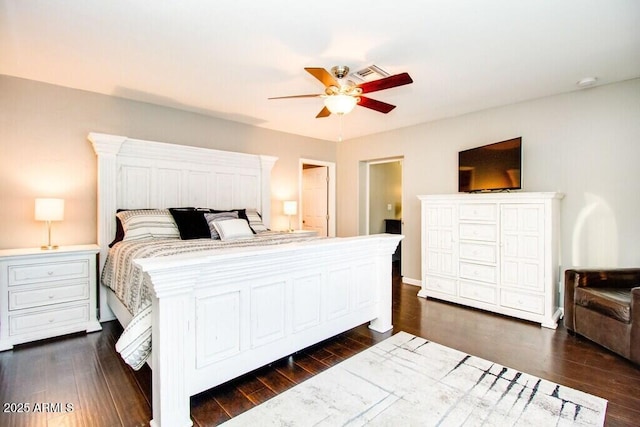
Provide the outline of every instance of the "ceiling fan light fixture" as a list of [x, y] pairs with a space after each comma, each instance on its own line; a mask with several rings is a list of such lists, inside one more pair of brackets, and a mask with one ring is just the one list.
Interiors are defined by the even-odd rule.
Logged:
[[357, 103], [358, 99], [352, 96], [341, 94], [336, 95], [328, 96], [324, 99], [324, 104], [327, 109], [333, 114], [343, 115], [351, 112]]

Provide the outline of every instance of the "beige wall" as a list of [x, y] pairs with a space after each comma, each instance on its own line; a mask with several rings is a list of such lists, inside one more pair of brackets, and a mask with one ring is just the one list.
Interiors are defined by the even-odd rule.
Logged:
[[20, 79], [0, 75], [0, 249], [40, 246], [46, 239], [44, 225], [34, 220], [34, 198], [44, 196], [65, 198], [65, 221], [54, 224], [53, 239], [57, 244], [76, 244], [96, 242], [96, 159], [86, 135], [91, 131], [114, 134], [143, 139], [250, 153], [273, 155], [279, 157], [272, 175], [272, 227], [287, 228], [287, 218], [282, 215], [280, 200], [297, 198], [299, 158], [335, 162], [335, 143], [276, 132], [193, 113]]
[[525, 191], [560, 191], [564, 193], [562, 220], [562, 265], [611, 266], [640, 266], [640, 220], [640, 169], [637, 164], [640, 154], [640, 79], [493, 109], [344, 142], [338, 144], [271, 131], [192, 113], [24, 80], [0, 75], [0, 248], [39, 246], [44, 242], [44, 226], [33, 219], [33, 200], [40, 196], [60, 196], [66, 200], [65, 221], [55, 224], [54, 239], [61, 244], [87, 243], [95, 240], [95, 157], [86, 136], [91, 131], [117, 134], [131, 137], [228, 150], [274, 155], [280, 158], [273, 172], [273, 228], [287, 228], [287, 218], [281, 214], [280, 200], [293, 198], [297, 195], [298, 158], [337, 161], [337, 202], [338, 236], [357, 235], [359, 228], [359, 162], [376, 159], [403, 158], [403, 219], [406, 238], [403, 244], [403, 271], [408, 278], [420, 279], [420, 211], [416, 194], [457, 192], [457, 154], [459, 150], [518, 136], [523, 136], [523, 179]]
[[416, 196], [422, 194], [457, 192], [457, 154], [459, 150], [521, 136], [523, 140], [523, 191], [559, 191], [566, 195], [562, 203], [562, 266], [640, 266], [640, 127], [640, 79], [628, 81], [502, 107], [344, 142], [338, 145], [338, 235], [358, 235], [359, 161], [403, 156], [403, 216], [405, 240], [403, 244], [403, 273], [410, 279], [420, 280], [420, 207]]

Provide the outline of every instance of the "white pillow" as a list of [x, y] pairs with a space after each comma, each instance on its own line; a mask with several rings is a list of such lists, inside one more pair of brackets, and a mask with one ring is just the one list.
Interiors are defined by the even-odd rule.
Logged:
[[232, 212], [210, 213], [205, 213], [204, 216], [207, 222], [210, 231], [211, 239], [221, 239], [214, 225], [217, 221], [224, 221], [232, 219], [238, 219], [238, 212]]
[[245, 219], [226, 219], [228, 220], [214, 221], [213, 224], [221, 239], [223, 241], [245, 238], [252, 238], [254, 235], [248, 223]]

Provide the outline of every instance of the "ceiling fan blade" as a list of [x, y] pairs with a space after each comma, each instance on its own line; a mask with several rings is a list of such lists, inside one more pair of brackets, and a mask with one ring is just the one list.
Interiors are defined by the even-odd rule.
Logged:
[[414, 82], [407, 72], [368, 82], [363, 83], [357, 86], [361, 88], [363, 93], [368, 93], [382, 90], [404, 85]]
[[318, 114], [316, 117], [316, 118], [320, 118], [327, 117], [331, 115], [331, 113], [327, 107], [324, 107]]
[[276, 99], [298, 98], [302, 98], [319, 97], [323, 96], [323, 94], [308, 94], [304, 95], [285, 96], [277, 97], [272, 97], [268, 98], [269, 100]]
[[335, 79], [327, 70], [323, 68], [311, 67], [305, 67], [305, 70], [321, 82], [325, 87], [334, 86], [340, 86]]
[[357, 105], [377, 111], [386, 114], [393, 110], [397, 106], [369, 98], [361, 96], [358, 104]]

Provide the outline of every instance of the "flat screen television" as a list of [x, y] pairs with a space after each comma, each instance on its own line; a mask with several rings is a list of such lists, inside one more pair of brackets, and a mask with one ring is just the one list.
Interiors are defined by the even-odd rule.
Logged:
[[460, 151], [458, 160], [459, 170], [459, 192], [503, 191], [510, 190], [517, 190], [522, 188], [521, 176], [522, 162], [522, 149], [521, 137], [516, 138], [487, 145], [466, 150]]

